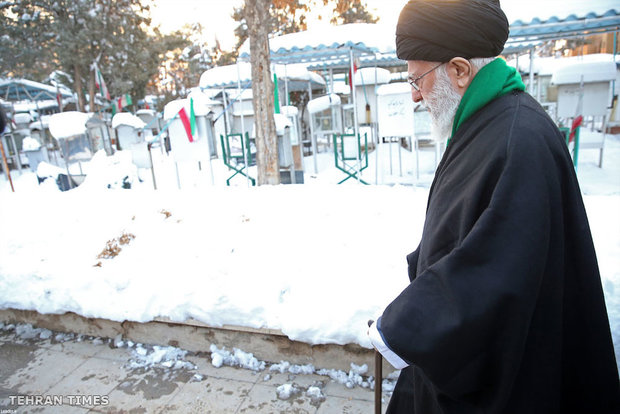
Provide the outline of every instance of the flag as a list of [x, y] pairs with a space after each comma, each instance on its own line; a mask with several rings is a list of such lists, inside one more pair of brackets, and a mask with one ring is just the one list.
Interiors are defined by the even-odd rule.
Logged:
[[578, 115], [572, 122], [569, 135], [569, 142], [573, 142], [575, 138], [575, 136], [577, 129], [578, 128], [582, 125], [583, 121], [583, 117], [582, 115]]
[[353, 79], [354, 74], [357, 72], [358, 68], [358, 63], [357, 59], [354, 59], [353, 62], [353, 72], [351, 72], [351, 68], [350, 67], [348, 73], [348, 77], [347, 79], [345, 75], [345, 83], [349, 83], [347, 84], [351, 87], [350, 88], [352, 92], [353, 84], [354, 80]]
[[187, 115], [185, 108], [183, 106], [179, 112], [178, 114], [182, 122], [189, 141], [190, 143], [194, 141], [192, 131], [191, 123]]
[[101, 94], [104, 99], [110, 100], [111, 98], [109, 92], [107, 88], [101, 72], [99, 69], [96, 61], [94, 61], [91, 69], [95, 71], [95, 84], [97, 88]]
[[196, 119], [193, 101], [193, 98], [190, 98], [190, 122], [192, 138], [196, 133]]
[[128, 106], [132, 105], [132, 100], [130, 95], [129, 94], [125, 94], [118, 98], [117, 98], [113, 101], [112, 106], [113, 113], [120, 112], [122, 112], [122, 109]]
[[274, 107], [275, 111], [273, 111], [277, 114], [280, 114], [280, 106], [279, 93], [277, 76], [274, 72]]
[[123, 108], [132, 105], [132, 100], [130, 95], [129, 94], [125, 94], [118, 98], [118, 102], [119, 108]]

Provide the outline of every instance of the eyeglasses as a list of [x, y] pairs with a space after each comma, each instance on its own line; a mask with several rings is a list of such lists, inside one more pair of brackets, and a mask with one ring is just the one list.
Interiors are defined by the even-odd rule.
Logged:
[[412, 78], [409, 75], [407, 80], [410, 85], [417, 91], [419, 92], [420, 91], [420, 87], [418, 83], [422, 78], [430, 73], [445, 63], [446, 62], [443, 62], [428, 71], [418, 77]]

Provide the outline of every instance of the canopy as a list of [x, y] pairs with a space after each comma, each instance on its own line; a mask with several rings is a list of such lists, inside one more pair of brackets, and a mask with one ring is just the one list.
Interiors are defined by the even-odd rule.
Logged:
[[509, 38], [505, 48], [508, 48], [517, 43], [551, 40], [564, 39], [583, 36], [587, 36], [611, 32], [618, 31], [620, 24], [620, 13], [613, 8], [604, 13], [600, 14], [592, 12], [579, 16], [572, 14], [565, 18], [561, 19], [555, 16], [543, 21], [537, 18], [528, 23], [517, 20], [510, 25], [510, 29]]
[[[206, 71], [200, 76], [200, 89], [217, 88], [237, 88], [239, 80], [243, 88], [251, 79], [251, 64], [243, 61], [237, 64], [215, 67]], [[315, 85], [325, 86], [325, 80], [319, 75], [313, 72], [308, 71], [304, 66], [298, 65], [275, 65], [275, 72], [279, 80], [287, 80], [289, 90], [293, 91], [300, 90], [307, 90], [308, 81]]]
[[[375, 66], [384, 68], [388, 67], [403, 66], [407, 65], [406, 61], [402, 60], [397, 57], [395, 52], [389, 52], [387, 53], [377, 53], [373, 55], [360, 57], [356, 63], [358, 68], [369, 67], [373, 67]], [[348, 55], [347, 57], [329, 61], [311, 63], [308, 67], [308, 70], [318, 71], [332, 69], [337, 72], [348, 71], [350, 66]]]
[[73, 95], [70, 90], [64, 87], [60, 87], [57, 89], [56, 87], [40, 83], [24, 79], [0, 79], [0, 98], [7, 101], [32, 101], [55, 100], [58, 93], [64, 98], [71, 98]]
[[[564, 18], [552, 16], [545, 20], [534, 18], [529, 23], [518, 20], [514, 21], [510, 26], [509, 38], [502, 53], [506, 55], [517, 53], [535, 48], [545, 41], [593, 35], [617, 31], [620, 29], [620, 9], [612, 9], [602, 12], [599, 6], [598, 12], [591, 12], [579, 14], [571, 14]], [[405, 62], [397, 58], [394, 50], [395, 46], [394, 28], [384, 26], [376, 24], [355, 24], [341, 26], [338, 34], [344, 36], [338, 40], [337, 45], [346, 44], [354, 40], [360, 40], [359, 45], [378, 53], [374, 56], [363, 56], [359, 58], [358, 67], [376, 66], [383, 67], [405, 65]], [[349, 66], [348, 54], [336, 59], [327, 52], [329, 42], [325, 41], [333, 34], [309, 31], [297, 37], [290, 35], [281, 36], [270, 40], [272, 52], [272, 58], [289, 51], [299, 54], [303, 51], [315, 48], [317, 55], [325, 48], [324, 59], [314, 59], [308, 69], [313, 70], [340, 69], [348, 70]], [[594, 9], [596, 5], [589, 5]], [[298, 40], [298, 44], [291, 43]]]
[[[271, 61], [275, 63], [306, 63], [332, 61], [340, 61], [349, 57], [352, 51], [355, 56], [372, 55], [379, 53], [393, 52], [395, 48], [395, 28], [380, 24], [356, 23], [337, 26], [324, 26], [311, 30], [283, 35], [270, 39]], [[249, 57], [249, 39], [240, 48], [240, 57], [246, 61]]]

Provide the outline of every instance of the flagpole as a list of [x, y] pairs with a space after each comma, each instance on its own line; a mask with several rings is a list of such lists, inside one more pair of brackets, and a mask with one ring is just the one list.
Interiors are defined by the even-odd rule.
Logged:
[[[236, 66], [238, 78], [237, 81], [240, 105], [241, 129], [241, 147], [243, 152], [244, 160], [244, 170], [246, 170], [246, 183], [248, 188], [250, 187], [249, 170], [249, 166], [247, 154], [249, 150], [251, 155], [251, 148], [249, 139], [247, 140], [247, 144], [248, 148], [245, 148], [245, 135], [246, 135], [244, 122], [243, 107], [243, 99], [241, 95], [242, 91], [241, 89], [239, 61], [237, 59]], [[233, 114], [234, 117], [234, 111]]]
[[[360, 143], [359, 130], [356, 97], [355, 72], [355, 66], [354, 59], [353, 50], [354, 49], [350, 48], [350, 69], [351, 73], [350, 80], [352, 100], [353, 105], [354, 123], [354, 127], [355, 141], [357, 145], [356, 151], [358, 155], [358, 160], [356, 168], [357, 172], [357, 177], [358, 181], [361, 179], [360, 174]], [[338, 149], [334, 148], [334, 152]], [[344, 154], [344, 147], [343, 152]]]
[[11, 188], [12, 192], [15, 192], [7, 160], [4, 148], [4, 134], [1, 130], [0, 133], [0, 152], [2, 157], [3, 167], [7, 175]]

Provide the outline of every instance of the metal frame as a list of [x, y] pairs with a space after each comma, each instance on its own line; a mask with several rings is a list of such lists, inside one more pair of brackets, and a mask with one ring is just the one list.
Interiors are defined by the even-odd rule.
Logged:
[[[252, 186], [256, 186], [256, 180], [243, 171], [250, 166], [252, 162], [252, 158], [248, 132], [244, 134], [237, 133], [235, 134], [228, 134], [225, 136], [220, 134], [222, 149], [223, 161], [226, 166], [235, 171], [236, 172], [226, 180], [227, 185], [230, 186], [230, 182], [232, 178], [239, 174], [243, 175], [251, 182]], [[230, 137], [241, 137], [241, 145], [242, 155], [231, 155], [230, 148]], [[238, 167], [239, 163], [243, 163], [243, 168]], [[234, 165], [231, 160], [236, 160]], [[243, 138], [245, 134], [245, 140]]]
[[[368, 167], [368, 145], [367, 134], [364, 132], [364, 155], [362, 159], [361, 140], [360, 133], [356, 134], [333, 134], [334, 152], [335, 164], [336, 168], [348, 175], [348, 176], [337, 184], [341, 184], [351, 178], [354, 178], [363, 184], [367, 185], [369, 184], [360, 177], [362, 171]], [[348, 157], [345, 155], [344, 144], [344, 137], [356, 137], [357, 137], [357, 149], [355, 157]], [[349, 165], [346, 161], [356, 161], [356, 165], [354, 166]], [[338, 138], [340, 138], [340, 147], [338, 144]], [[342, 160], [342, 166], [340, 163]]]

